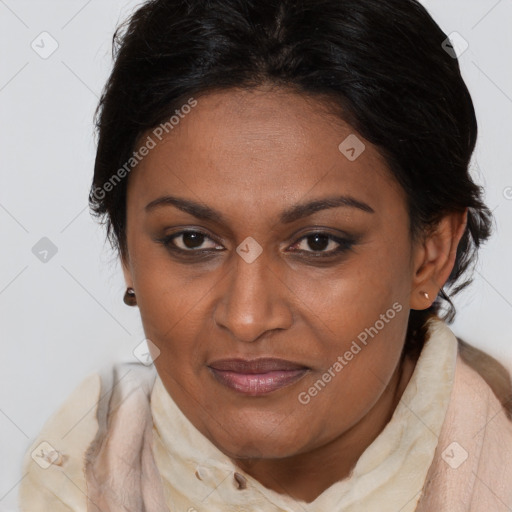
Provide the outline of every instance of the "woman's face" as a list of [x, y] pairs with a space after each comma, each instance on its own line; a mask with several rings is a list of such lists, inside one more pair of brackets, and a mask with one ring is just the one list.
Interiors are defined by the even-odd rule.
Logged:
[[366, 417], [383, 396], [397, 367], [405, 338], [413, 281], [415, 258], [404, 195], [374, 147], [351, 128], [327, 114], [321, 102], [289, 92], [259, 89], [250, 92], [234, 90], [215, 93], [199, 98], [195, 107], [182, 109], [175, 127], [147, 133], [156, 143], [129, 177], [127, 201], [127, 237], [128, 259], [124, 265], [128, 283], [134, 287], [146, 335], [161, 351], [154, 363], [167, 390], [190, 421], [223, 452], [234, 457], [280, 458], [308, 452], [331, 442]]

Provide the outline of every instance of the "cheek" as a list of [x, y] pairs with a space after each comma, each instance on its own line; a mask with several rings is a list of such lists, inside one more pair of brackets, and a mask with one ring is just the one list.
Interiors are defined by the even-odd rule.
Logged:
[[[357, 311], [349, 305], [338, 322], [330, 325], [333, 332], [322, 340], [324, 344], [321, 350], [325, 364], [306, 381], [295, 396], [296, 406], [291, 408], [290, 413], [294, 419], [308, 416], [310, 426], [315, 435], [314, 443], [319, 445], [330, 441], [335, 433], [348, 430], [369, 413], [381, 398], [387, 387], [399, 362], [407, 325], [408, 311], [396, 302], [384, 308], [376, 308], [377, 315], [360, 314], [360, 318], [355, 318]], [[288, 421], [283, 427], [289, 427]]]
[[[312, 330], [323, 365], [303, 391], [304, 401], [314, 400], [319, 411], [334, 422], [343, 420], [343, 416], [347, 414], [347, 407], [351, 410], [350, 417], [357, 417], [370, 409], [388, 383], [399, 361], [407, 328], [409, 311], [408, 306], [410, 283], [404, 270], [409, 260], [409, 248], [406, 237], [397, 238], [391, 243], [381, 242], [372, 244], [371, 251], [368, 247], [347, 265], [341, 267], [332, 274], [316, 281], [304, 279], [294, 289], [307, 307], [302, 308], [306, 326]], [[332, 409], [333, 403], [345, 404], [344, 408]]]
[[[311, 272], [295, 269], [280, 274], [286, 281], [287, 286], [297, 298], [297, 304], [307, 318], [310, 325], [317, 325], [327, 339], [332, 339], [334, 333], [338, 339], [353, 339], [366, 328], [371, 326], [397, 302], [405, 312], [408, 306], [411, 282], [411, 276], [407, 270], [410, 259], [410, 250], [407, 237], [384, 237], [379, 240], [373, 240], [357, 248], [344, 263], [323, 272]], [[406, 317], [399, 322], [407, 322]], [[389, 312], [394, 316], [395, 310]], [[338, 348], [335, 341], [333, 346]]]
[[132, 264], [132, 276], [137, 295], [137, 302], [145, 328], [165, 334], [183, 327], [188, 317], [193, 316], [195, 312], [203, 307], [208, 294], [218, 277], [211, 273], [206, 272], [199, 276], [187, 266], [178, 264], [172, 260], [165, 248], [151, 240], [148, 236], [133, 231], [129, 247]]

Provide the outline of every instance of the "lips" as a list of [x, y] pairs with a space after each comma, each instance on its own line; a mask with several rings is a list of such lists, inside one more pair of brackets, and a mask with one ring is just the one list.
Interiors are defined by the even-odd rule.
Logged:
[[219, 383], [237, 392], [253, 396], [267, 394], [292, 384], [299, 380], [309, 371], [308, 367], [282, 359], [268, 358], [261, 358], [252, 360], [234, 359], [228, 359], [215, 361], [209, 365], [209, 367], [213, 375]]

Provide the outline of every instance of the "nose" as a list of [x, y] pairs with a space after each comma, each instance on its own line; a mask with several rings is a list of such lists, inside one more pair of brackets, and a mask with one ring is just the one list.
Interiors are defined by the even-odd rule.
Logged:
[[255, 342], [265, 333], [271, 331], [290, 328], [293, 320], [293, 315], [290, 307], [292, 302], [290, 299], [293, 294], [283, 281], [283, 275], [278, 275], [277, 269], [271, 267], [263, 254], [250, 264], [236, 255], [232, 269], [223, 281], [223, 286], [218, 290], [220, 298], [214, 311], [214, 318], [216, 325], [229, 331], [236, 340], [248, 343]]

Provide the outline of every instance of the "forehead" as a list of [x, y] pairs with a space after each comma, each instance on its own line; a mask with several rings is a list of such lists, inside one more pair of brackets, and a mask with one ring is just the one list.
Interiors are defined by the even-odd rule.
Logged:
[[133, 171], [129, 181], [129, 201], [140, 209], [159, 195], [179, 193], [192, 199], [212, 203], [220, 210], [239, 207], [243, 199], [244, 208], [257, 207], [275, 215], [276, 206], [335, 193], [357, 196], [359, 200], [377, 205], [388, 200], [396, 202], [401, 191], [389, 171], [385, 161], [376, 148], [365, 140], [349, 125], [334, 115], [325, 101], [286, 90], [260, 88], [252, 90], [236, 90], [220, 91], [199, 97], [194, 108], [183, 110], [171, 129], [148, 132], [143, 137], [151, 137], [156, 144]]

